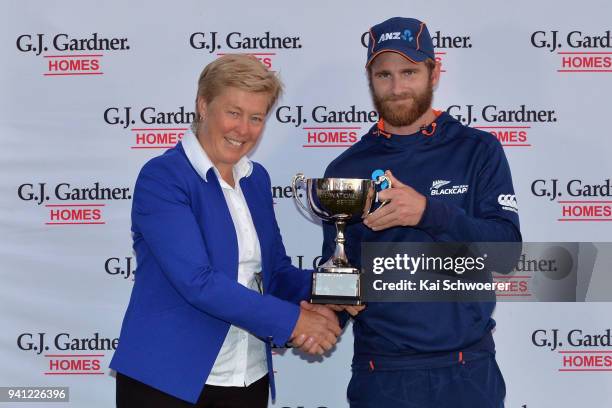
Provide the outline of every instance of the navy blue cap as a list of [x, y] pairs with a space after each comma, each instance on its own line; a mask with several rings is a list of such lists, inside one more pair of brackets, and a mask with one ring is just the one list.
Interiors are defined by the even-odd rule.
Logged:
[[414, 62], [420, 62], [430, 58], [435, 61], [434, 46], [426, 24], [414, 18], [393, 17], [385, 21], [370, 28], [369, 33], [369, 41], [366, 67], [368, 66], [376, 56], [383, 52], [396, 52]]

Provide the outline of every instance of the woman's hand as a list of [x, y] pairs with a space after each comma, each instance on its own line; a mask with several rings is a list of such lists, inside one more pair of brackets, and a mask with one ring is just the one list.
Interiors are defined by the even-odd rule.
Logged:
[[337, 316], [329, 309], [321, 305], [312, 305], [307, 302], [302, 301], [300, 305], [300, 314], [297, 322], [292, 334], [291, 339], [292, 343], [303, 351], [312, 354], [316, 354], [320, 355], [329, 350], [336, 344], [337, 338], [341, 332]]

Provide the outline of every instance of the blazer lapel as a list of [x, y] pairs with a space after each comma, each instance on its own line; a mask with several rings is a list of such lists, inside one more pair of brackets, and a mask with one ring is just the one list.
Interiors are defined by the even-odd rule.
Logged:
[[267, 283], [270, 281], [266, 277], [270, 264], [271, 237], [269, 229], [271, 224], [269, 219], [265, 216], [266, 213], [265, 208], [266, 204], [262, 192], [258, 189], [253, 173], [249, 176], [241, 179], [240, 184], [251, 215], [260, 244], [262, 261], [262, 269], [264, 290], [267, 290]]
[[217, 249], [210, 252], [209, 256], [214, 256], [214, 254], [218, 254], [215, 264], [220, 270], [234, 280], [238, 280], [238, 275], [239, 249], [235, 227], [221, 186], [214, 170], [212, 168], [207, 172], [208, 187], [212, 196], [211, 203], [214, 203], [215, 210], [212, 214], [211, 224], [216, 225], [212, 230], [214, 236], [210, 236], [209, 242]]

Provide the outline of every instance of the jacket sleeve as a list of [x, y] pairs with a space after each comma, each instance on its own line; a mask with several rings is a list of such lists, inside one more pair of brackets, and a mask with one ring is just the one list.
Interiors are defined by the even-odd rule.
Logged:
[[309, 300], [310, 298], [312, 283], [312, 270], [303, 270], [292, 265], [290, 257], [286, 253], [279, 227], [275, 216], [272, 195], [270, 176], [264, 168], [260, 167], [263, 171], [265, 175], [266, 185], [267, 203], [271, 216], [271, 220], [274, 237], [274, 249], [272, 259], [272, 268], [271, 279], [269, 287], [270, 294], [284, 300], [297, 304], [302, 300]]
[[217, 318], [243, 328], [261, 338], [265, 338], [277, 344], [283, 344], [288, 341], [299, 315], [299, 308], [295, 305], [270, 295], [262, 295], [241, 285], [215, 269], [212, 265], [195, 216], [190, 207], [190, 194], [187, 188], [181, 184], [180, 177], [175, 175], [176, 170], [169, 169], [154, 159], [144, 166], [137, 180], [135, 188], [132, 213], [132, 221], [135, 227], [142, 235], [145, 242], [170, 283], [183, 297], [189, 303], [198, 309]]
[[497, 141], [488, 146], [475, 181], [475, 198], [473, 215], [469, 215], [461, 207], [428, 196], [426, 206], [423, 216], [417, 227], [427, 232], [439, 241], [478, 242], [515, 242], [522, 241], [519, 224], [518, 209], [509, 166], [501, 145]]

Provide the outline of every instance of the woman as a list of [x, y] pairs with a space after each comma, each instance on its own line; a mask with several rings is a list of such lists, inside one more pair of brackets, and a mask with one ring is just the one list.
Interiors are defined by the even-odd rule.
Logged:
[[[269, 112], [281, 92], [280, 81], [252, 56], [226, 55], [209, 64], [200, 75], [196, 100], [196, 120], [178, 145], [145, 164], [136, 181], [132, 212], [133, 245], [137, 255], [138, 272], [122, 328], [119, 345], [110, 366], [117, 371], [117, 403], [118, 407], [181, 406], [267, 407], [269, 385], [274, 395], [270, 348], [272, 344], [283, 345], [291, 339], [306, 351], [319, 354], [332, 347], [340, 330], [334, 314], [321, 307], [296, 305], [309, 297], [312, 273], [294, 268], [286, 254], [273, 211], [270, 177], [262, 166], [245, 157], [259, 139]], [[258, 291], [257, 275], [263, 280]]]

